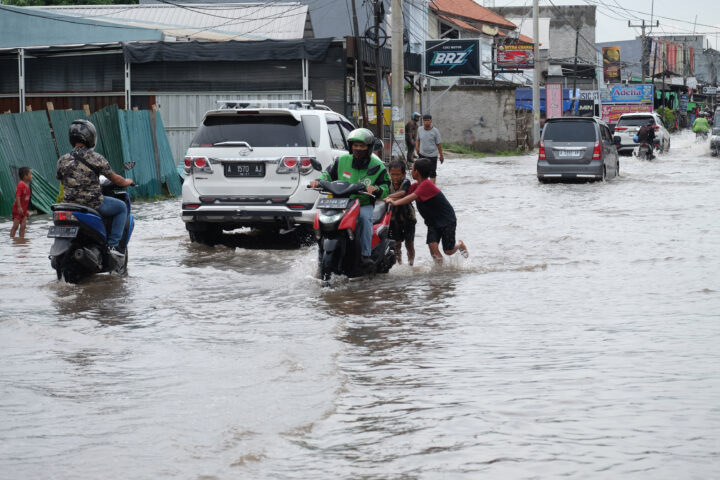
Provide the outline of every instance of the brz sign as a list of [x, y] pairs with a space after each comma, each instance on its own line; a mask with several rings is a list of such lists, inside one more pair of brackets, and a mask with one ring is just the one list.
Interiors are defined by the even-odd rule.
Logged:
[[480, 68], [479, 41], [470, 39], [457, 40], [456, 38], [449, 40], [430, 40], [425, 42], [426, 46], [425, 58], [426, 74], [437, 77], [450, 77], [471, 76], [476, 77], [480, 76]]

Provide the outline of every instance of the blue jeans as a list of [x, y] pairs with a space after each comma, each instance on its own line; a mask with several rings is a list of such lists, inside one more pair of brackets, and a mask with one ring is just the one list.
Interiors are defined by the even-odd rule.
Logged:
[[112, 217], [111, 231], [108, 236], [108, 244], [110, 247], [117, 246], [122, 236], [127, 216], [127, 205], [122, 201], [112, 197], [104, 196], [103, 202], [97, 210], [103, 217]]
[[372, 220], [374, 209], [373, 205], [366, 205], [361, 207], [357, 223], [356, 233], [360, 246], [362, 256], [371, 256], [372, 231], [373, 233], [372, 224]]

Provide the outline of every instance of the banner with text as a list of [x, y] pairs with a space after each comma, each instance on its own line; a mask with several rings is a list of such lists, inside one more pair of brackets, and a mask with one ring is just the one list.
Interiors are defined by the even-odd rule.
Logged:
[[529, 69], [534, 68], [534, 53], [532, 44], [510, 44], [506, 45], [498, 45], [496, 52], [496, 62], [499, 68], [508, 69]]
[[480, 76], [481, 70], [479, 50], [479, 40], [475, 39], [429, 40], [425, 42], [426, 54], [425, 52], [426, 74], [437, 77], [451, 77], [472, 76], [476, 77]]
[[652, 84], [611, 84], [606, 88], [602, 89], [601, 94], [601, 99], [603, 104], [610, 103], [653, 103], [653, 98], [654, 88]]
[[602, 120], [609, 124], [616, 124], [621, 115], [627, 113], [635, 113], [652, 112], [654, 107], [650, 104], [627, 104], [623, 105], [617, 104], [619, 105], [602, 105], [601, 110], [601, 116]]

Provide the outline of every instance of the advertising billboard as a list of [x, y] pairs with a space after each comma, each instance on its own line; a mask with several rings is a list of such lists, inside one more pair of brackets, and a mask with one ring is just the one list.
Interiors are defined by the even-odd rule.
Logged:
[[620, 81], [620, 47], [618, 46], [602, 47], [603, 67], [603, 73], [605, 81]]
[[475, 39], [451, 39], [449, 40], [429, 40], [425, 42], [426, 46], [425, 60], [426, 74], [437, 77], [451, 77], [472, 76], [476, 77], [480, 76], [481, 68], [479, 50], [479, 40]]
[[498, 45], [496, 52], [496, 62], [499, 68], [512, 69], [525, 69], [534, 68], [534, 56], [533, 45], [529, 44], [510, 44], [508, 45]]
[[627, 113], [637, 113], [652, 112], [653, 108], [652, 104], [627, 104], [623, 105], [617, 104], [619, 105], [601, 105], [601, 116], [602, 120], [609, 124], [616, 124], [621, 115]]
[[654, 89], [652, 84], [609, 84], [608, 88], [601, 90], [601, 97], [602, 103], [653, 103], [653, 97]]

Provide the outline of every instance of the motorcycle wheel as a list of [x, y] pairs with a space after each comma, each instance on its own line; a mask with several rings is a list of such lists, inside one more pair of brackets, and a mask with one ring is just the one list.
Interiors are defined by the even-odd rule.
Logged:
[[328, 282], [333, 274], [339, 274], [339, 259], [335, 257], [339, 257], [336, 250], [332, 252], [324, 252], [320, 261], [320, 276], [321, 280]]
[[81, 274], [71, 255], [67, 253], [58, 258], [57, 261], [58, 269], [55, 271], [59, 280], [63, 279], [66, 283], [75, 284], [81, 280]]

